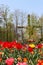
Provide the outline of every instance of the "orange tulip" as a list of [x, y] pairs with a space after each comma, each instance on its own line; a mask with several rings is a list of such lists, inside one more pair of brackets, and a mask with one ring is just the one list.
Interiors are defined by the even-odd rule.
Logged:
[[27, 62], [29, 60], [27, 58], [23, 58], [23, 62]]
[[0, 63], [2, 60], [2, 58], [0, 58]]
[[40, 64], [43, 65], [43, 63]]
[[38, 60], [38, 61], [37, 65], [43, 65], [43, 60]]
[[41, 60], [40, 59], [37, 61], [41, 63]]
[[33, 50], [31, 53], [32, 54], [34, 54]]

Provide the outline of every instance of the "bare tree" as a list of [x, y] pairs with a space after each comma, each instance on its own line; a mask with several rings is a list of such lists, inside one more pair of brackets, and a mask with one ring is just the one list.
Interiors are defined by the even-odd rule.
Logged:
[[18, 41], [18, 25], [20, 13], [19, 10], [15, 10], [14, 15], [14, 19], [16, 26], [15, 24], [16, 28], [16, 34], [17, 36], [16, 37]]

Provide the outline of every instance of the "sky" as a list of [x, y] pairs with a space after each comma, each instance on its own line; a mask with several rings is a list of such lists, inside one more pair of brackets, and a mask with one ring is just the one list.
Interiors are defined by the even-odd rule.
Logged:
[[39, 16], [41, 16], [43, 13], [43, 0], [0, 0], [0, 5], [3, 4], [8, 6], [11, 11], [17, 10], [18, 9], [29, 14], [34, 13]]

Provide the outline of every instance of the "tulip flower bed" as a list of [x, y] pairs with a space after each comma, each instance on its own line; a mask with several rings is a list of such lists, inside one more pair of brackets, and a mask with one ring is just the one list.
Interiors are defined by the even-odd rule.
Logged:
[[28, 44], [22, 44], [15, 41], [11, 42], [4, 42], [0, 41], [0, 65], [43, 65], [43, 43], [41, 44], [32, 44], [34, 43]]

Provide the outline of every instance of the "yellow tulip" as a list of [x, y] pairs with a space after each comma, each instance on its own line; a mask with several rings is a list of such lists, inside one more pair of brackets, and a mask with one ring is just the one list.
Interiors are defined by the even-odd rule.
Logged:
[[29, 45], [31, 48], [35, 48], [35, 44], [31, 44], [33, 43], [29, 44]]

